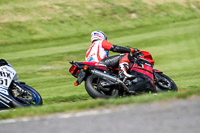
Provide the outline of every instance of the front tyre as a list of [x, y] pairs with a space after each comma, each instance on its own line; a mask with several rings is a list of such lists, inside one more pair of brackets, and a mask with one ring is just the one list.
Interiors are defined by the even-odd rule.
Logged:
[[85, 82], [85, 88], [89, 95], [93, 98], [111, 98], [118, 97], [119, 95], [119, 90], [115, 89], [111, 87], [107, 88], [103, 88], [100, 84], [103, 80], [104, 82], [104, 80], [94, 75], [89, 75], [91, 76], [88, 76]]
[[22, 107], [35, 106], [42, 105], [43, 103], [42, 98], [38, 92], [36, 90], [29, 86], [24, 83], [20, 83], [19, 81], [18, 86], [21, 86], [19, 87], [23, 88], [23, 90], [27, 91], [28, 94], [26, 95], [18, 96], [16, 98], [13, 94], [13, 92], [12, 90], [11, 94], [13, 101], [13, 107]]
[[166, 91], [177, 92], [178, 90], [178, 89], [175, 83], [171, 78], [166, 75], [162, 73], [156, 73], [156, 90], [159, 92], [168, 92]]

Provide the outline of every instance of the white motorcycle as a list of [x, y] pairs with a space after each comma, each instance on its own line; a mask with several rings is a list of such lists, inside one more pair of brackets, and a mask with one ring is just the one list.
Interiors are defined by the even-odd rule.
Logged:
[[25, 84], [25, 82], [16, 81], [19, 79], [16, 72], [12, 66], [6, 60], [2, 59], [0, 59], [0, 109], [10, 108], [21, 107], [33, 106], [42, 105], [42, 98], [38, 92], [31, 87]]

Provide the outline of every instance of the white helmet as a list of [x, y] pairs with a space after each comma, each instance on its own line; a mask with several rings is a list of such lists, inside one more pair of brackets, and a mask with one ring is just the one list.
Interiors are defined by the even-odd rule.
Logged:
[[107, 40], [107, 37], [103, 32], [99, 31], [93, 31], [91, 34], [91, 42], [95, 41], [96, 40]]

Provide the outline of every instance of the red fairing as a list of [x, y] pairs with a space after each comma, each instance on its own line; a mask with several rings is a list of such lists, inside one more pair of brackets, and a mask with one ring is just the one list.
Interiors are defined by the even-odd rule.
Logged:
[[132, 66], [134, 67], [130, 70], [133, 70], [141, 73], [146, 75], [153, 80], [154, 79], [153, 76], [153, 68], [150, 66], [144, 64], [142, 67], [139, 67], [136, 63]]
[[154, 85], [153, 81], [154, 81], [153, 71], [153, 67], [143, 64], [142, 67], [140, 67], [135, 63], [131, 69], [132, 70], [134, 70], [135, 71], [143, 74], [146, 75], [152, 84], [153, 85]]
[[152, 56], [149, 52], [145, 51], [139, 51], [144, 55], [139, 58], [142, 58], [146, 60], [153, 65], [154, 65], [155, 61], [153, 60]]
[[95, 66], [95, 67], [100, 69], [104, 71], [108, 71], [105, 67], [97, 62], [84, 62], [80, 63], [83, 64], [91, 66]]
[[80, 64], [84, 64], [92, 66], [96, 66], [96, 63], [98, 62], [94, 62], [92, 61], [90, 62], [83, 62]]
[[152, 70], [156, 73], [164, 73], [162, 71], [155, 69]]

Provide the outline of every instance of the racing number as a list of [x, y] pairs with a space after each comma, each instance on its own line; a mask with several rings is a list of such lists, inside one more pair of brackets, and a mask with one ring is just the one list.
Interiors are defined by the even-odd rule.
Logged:
[[0, 78], [0, 85], [7, 86], [8, 84], [8, 80], [6, 79]]

